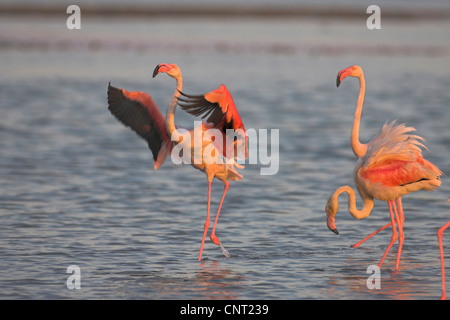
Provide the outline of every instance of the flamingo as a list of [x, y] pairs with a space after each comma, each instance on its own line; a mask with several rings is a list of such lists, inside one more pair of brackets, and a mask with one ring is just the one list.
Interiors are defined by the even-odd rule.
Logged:
[[443, 236], [443, 232], [450, 226], [450, 221], [449, 221], [445, 224], [440, 228], [439, 228], [437, 233], [438, 237], [440, 252], [441, 265], [442, 283], [442, 291], [441, 300], [446, 300], [445, 275], [445, 269], [444, 256], [442, 240]]
[[[152, 152], [155, 171], [159, 168], [173, 148], [184, 141], [191, 141], [190, 152], [191, 161], [197, 155], [193, 143], [194, 129], [182, 133], [180, 128], [176, 128], [174, 122], [174, 116], [177, 105], [182, 101], [181, 107], [188, 112], [197, 116], [203, 114], [203, 118], [211, 114], [207, 120], [201, 124], [202, 141], [201, 152], [201, 162], [190, 161], [191, 165], [195, 168], [206, 173], [208, 181], [208, 194], [207, 215], [204, 227], [204, 231], [198, 260], [201, 260], [205, 239], [210, 223], [210, 209], [211, 187], [212, 180], [216, 178], [224, 183], [224, 189], [210, 237], [214, 244], [220, 246], [224, 255], [229, 258], [228, 252], [215, 234], [216, 227], [219, 215], [230, 181], [241, 180], [242, 176], [236, 170], [244, 167], [236, 162], [238, 154], [230, 155], [228, 145], [224, 149], [219, 140], [215, 140], [215, 136], [208, 135], [208, 129], [216, 129], [225, 135], [226, 129], [240, 130], [240, 136], [230, 144], [237, 150], [245, 149], [245, 159], [247, 155], [247, 139], [244, 125], [235, 106], [231, 95], [225, 85], [221, 84], [219, 88], [203, 95], [193, 96], [182, 93], [182, 72], [176, 64], [158, 64], [154, 70], [153, 77], [161, 73], [166, 73], [176, 80], [176, 88], [170, 101], [165, 120], [150, 95], [144, 92], [132, 92], [109, 85], [108, 90], [108, 97], [109, 109], [114, 116], [125, 125], [133, 130], [147, 142]], [[203, 151], [207, 148], [211, 150], [209, 158], [203, 156]], [[192, 139], [187, 139], [186, 134], [190, 135]], [[229, 142], [225, 136], [223, 142]], [[218, 161], [219, 157], [224, 161]]]
[[[365, 82], [363, 72], [360, 66], [354, 65], [340, 71], [337, 76], [337, 88], [343, 79], [349, 76], [358, 78], [360, 82], [360, 88], [351, 135], [351, 147], [358, 160], [357, 160], [353, 174], [354, 182], [363, 202], [362, 210], [356, 209], [355, 191], [349, 186], [341, 186], [330, 197], [326, 205], [327, 222], [328, 228], [336, 234], [339, 234], [335, 225], [335, 217], [338, 210], [338, 198], [343, 192], [348, 194], [348, 211], [355, 219], [362, 219], [369, 216], [374, 205], [374, 198], [383, 201], [387, 201], [391, 218], [391, 222], [373, 233], [352, 247], [357, 247], [365, 241], [382, 230], [392, 225], [392, 236], [389, 244], [378, 266], [380, 268], [394, 242], [398, 239], [398, 249], [395, 270], [398, 270], [404, 237], [403, 229], [404, 217], [402, 206], [401, 197], [412, 192], [420, 190], [432, 191], [441, 185], [440, 177], [443, 173], [434, 165], [422, 157], [422, 148], [426, 147], [421, 143], [424, 139], [420, 136], [411, 134], [416, 129], [400, 124], [396, 124], [396, 121], [384, 124], [379, 134], [366, 144], [362, 144], [359, 140], [359, 129], [365, 91]], [[398, 235], [395, 226], [396, 222], [398, 226]]]

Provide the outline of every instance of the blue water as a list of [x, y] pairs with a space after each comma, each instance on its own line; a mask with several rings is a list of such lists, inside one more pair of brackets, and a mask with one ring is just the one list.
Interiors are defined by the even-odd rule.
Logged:
[[[444, 176], [441, 188], [433, 192], [418, 192], [404, 197], [406, 239], [399, 272], [394, 272], [396, 244], [381, 269], [381, 289], [369, 290], [366, 285], [368, 266], [378, 263], [391, 237], [388, 229], [356, 250], [348, 246], [389, 221], [386, 203], [378, 201], [370, 218], [354, 221], [343, 201], [336, 221], [341, 234], [337, 237], [326, 228], [324, 207], [329, 195], [339, 186], [352, 183], [352, 172], [355, 160], [350, 147], [349, 138], [358, 89], [357, 81], [349, 78], [338, 90], [334, 84], [338, 70], [356, 63], [364, 68], [367, 83], [366, 98], [361, 127], [361, 141], [368, 141], [387, 120], [399, 120], [417, 128], [419, 134], [427, 139], [425, 156], [445, 172], [450, 172], [449, 146], [450, 54], [448, 21], [385, 21], [381, 30], [369, 30], [358, 21], [302, 20], [197, 20], [84, 18], [81, 31], [67, 31], [64, 17], [51, 19], [2, 17], [0, 21], [0, 186], [0, 299], [436, 299], [440, 297], [440, 268], [436, 229], [450, 219], [448, 178]], [[196, 94], [210, 91], [224, 82], [231, 92], [246, 128], [279, 130], [279, 172], [272, 176], [260, 175], [261, 164], [249, 165], [242, 171], [245, 179], [230, 184], [216, 232], [232, 256], [228, 260], [208, 238], [201, 263], [197, 261], [206, 213], [207, 183], [205, 175], [189, 166], [175, 167], [168, 160], [160, 170], [154, 172], [147, 144], [113, 118], [107, 109], [106, 92], [108, 83], [131, 90], [144, 90], [151, 93], [164, 113], [174, 88], [174, 80], [164, 75], [151, 79], [153, 68], [160, 63], [177, 63], [183, 71], [185, 91]], [[81, 289], [69, 290], [66, 284], [70, 264], [80, 267]], [[222, 190], [221, 182], [213, 183], [212, 212], [214, 216]], [[178, 109], [176, 122], [191, 127], [193, 118]]]

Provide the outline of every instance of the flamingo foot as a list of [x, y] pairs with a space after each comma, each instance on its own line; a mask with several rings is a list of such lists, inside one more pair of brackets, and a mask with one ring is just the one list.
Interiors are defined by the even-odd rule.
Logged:
[[228, 251], [223, 245], [215, 234], [211, 234], [210, 238], [213, 242], [213, 243], [217, 245], [221, 248], [222, 252], [225, 256], [227, 258], [231, 257]]
[[219, 245], [221, 249], [223, 254], [224, 254], [227, 259], [230, 258], [230, 255], [228, 251], [219, 240]]
[[355, 248], [359, 248], [362, 243], [366, 240], [368, 239], [364, 239], [359, 242], [351, 245], [350, 246], [350, 247]]

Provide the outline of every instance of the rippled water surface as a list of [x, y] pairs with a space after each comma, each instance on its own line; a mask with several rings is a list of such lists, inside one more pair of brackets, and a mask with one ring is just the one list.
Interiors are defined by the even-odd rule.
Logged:
[[[399, 272], [394, 272], [396, 244], [382, 267], [380, 290], [367, 289], [367, 266], [378, 263], [389, 241], [391, 230], [384, 231], [357, 250], [348, 246], [389, 221], [386, 203], [377, 201], [370, 217], [359, 221], [349, 216], [343, 196], [337, 222], [341, 234], [337, 237], [326, 228], [324, 206], [329, 196], [339, 185], [353, 185], [352, 172], [355, 161], [349, 140], [359, 82], [349, 77], [338, 90], [334, 83], [338, 70], [356, 63], [364, 68], [367, 84], [365, 105], [361, 127], [361, 141], [368, 141], [388, 119], [414, 126], [427, 141], [426, 157], [446, 172], [450, 172], [450, 90], [449, 22], [384, 21], [381, 30], [368, 31], [364, 19], [344, 22], [329, 20], [263, 20], [159, 19], [130, 19], [84, 18], [81, 31], [67, 31], [64, 19], [19, 19], [3, 17], [0, 23], [0, 186], [0, 299], [433, 299], [440, 298], [440, 269], [436, 230], [450, 218], [448, 177], [443, 178], [442, 187], [434, 192], [418, 192], [404, 197], [406, 239]], [[231, 93], [247, 128], [279, 130], [279, 169], [276, 175], [260, 175], [261, 164], [249, 165], [242, 171], [244, 179], [230, 184], [216, 232], [232, 256], [228, 260], [208, 238], [201, 263], [197, 259], [206, 215], [207, 183], [205, 175], [189, 166], [175, 167], [169, 160], [156, 172], [146, 143], [112, 117], [107, 108], [106, 91], [108, 83], [130, 90], [146, 90], [164, 112], [176, 83], [165, 75], [150, 77], [155, 66], [161, 62], [178, 64], [184, 73], [184, 91], [196, 94], [207, 92], [225, 82]], [[81, 290], [69, 290], [66, 285], [69, 265], [78, 265], [81, 271]], [[216, 180], [212, 190], [212, 215], [216, 212], [223, 185]], [[176, 120], [180, 125], [191, 126], [193, 118], [178, 109]], [[444, 239], [444, 246], [450, 246], [450, 236]]]

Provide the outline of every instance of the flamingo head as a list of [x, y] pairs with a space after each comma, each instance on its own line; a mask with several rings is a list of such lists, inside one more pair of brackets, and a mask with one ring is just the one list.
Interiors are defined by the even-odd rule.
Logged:
[[153, 73], [153, 78], [160, 73], [166, 73], [170, 76], [174, 78], [177, 78], [181, 76], [181, 71], [179, 67], [175, 64], [164, 64], [164, 63], [156, 66]]
[[336, 227], [335, 222], [335, 216], [338, 210], [338, 203], [337, 201], [333, 201], [332, 198], [330, 198], [325, 208], [325, 209], [327, 216], [327, 225], [329, 229], [337, 235], [339, 235], [339, 233]]
[[361, 67], [357, 65], [353, 65], [340, 71], [337, 76], [336, 83], [336, 84], [338, 88], [343, 79], [349, 76], [356, 77], [361, 77], [363, 73], [362, 69]]

